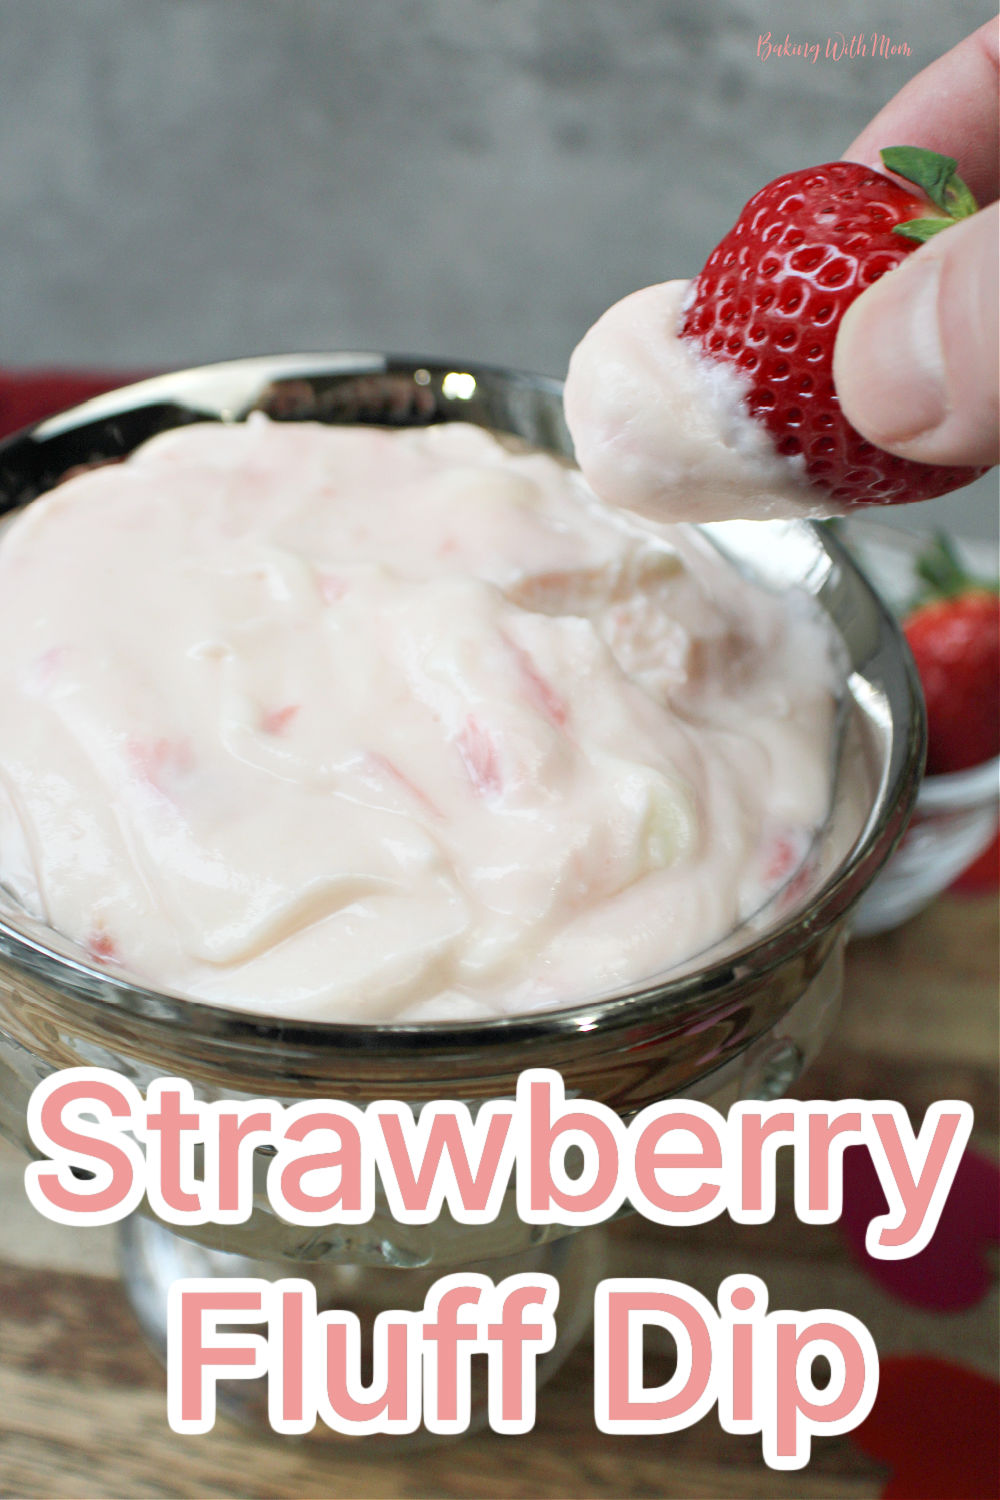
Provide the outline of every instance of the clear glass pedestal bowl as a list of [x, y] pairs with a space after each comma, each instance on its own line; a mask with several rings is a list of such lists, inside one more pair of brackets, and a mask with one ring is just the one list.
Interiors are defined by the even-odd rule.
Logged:
[[[829, 820], [818, 836], [805, 873], [730, 938], [682, 969], [625, 994], [603, 996], [568, 1009], [493, 1021], [372, 1026], [271, 1020], [147, 990], [92, 966], [82, 953], [0, 895], [0, 1132], [31, 1154], [24, 1113], [33, 1087], [52, 1070], [82, 1065], [114, 1068], [142, 1089], [157, 1076], [185, 1077], [201, 1099], [402, 1100], [415, 1109], [431, 1099], [483, 1100], [512, 1097], [519, 1072], [538, 1065], [560, 1071], [568, 1093], [601, 1101], [627, 1119], [645, 1106], [672, 1096], [698, 1097], [723, 1111], [739, 1097], [777, 1098], [789, 1088], [833, 1028], [841, 989], [841, 960], [850, 914], [900, 838], [915, 796], [923, 757], [923, 719], [918, 685], [898, 628], [835, 539], [805, 522], [728, 523], [701, 528], [711, 544], [767, 589], [808, 592], [843, 646], [845, 680]], [[167, 375], [97, 398], [0, 445], [0, 510], [22, 506], [78, 466], [116, 460], [160, 430], [194, 421], [239, 421], [255, 410], [277, 419], [401, 425], [470, 420], [570, 458], [558, 382], [506, 371], [368, 354], [258, 358]], [[428, 1284], [450, 1268], [482, 1262], [496, 1279], [516, 1269], [546, 1270], [560, 1278], [559, 1342], [545, 1360], [551, 1370], [586, 1324], [597, 1266], [595, 1234], [521, 1223], [511, 1194], [495, 1224], [469, 1227], [444, 1217], [425, 1227], [399, 1225], [379, 1206], [371, 1222], [358, 1226], [299, 1227], [277, 1217], [263, 1191], [267, 1156], [258, 1152], [259, 1186], [251, 1219], [242, 1225], [171, 1229], [140, 1212], [123, 1227], [123, 1272], [130, 1297], [148, 1335], [162, 1345], [167, 1285], [178, 1275], [305, 1275], [317, 1283], [321, 1306], [352, 1307], [364, 1318], [384, 1307], [420, 1307]], [[258, 1420], [264, 1405], [255, 1382], [240, 1382], [234, 1394]]]

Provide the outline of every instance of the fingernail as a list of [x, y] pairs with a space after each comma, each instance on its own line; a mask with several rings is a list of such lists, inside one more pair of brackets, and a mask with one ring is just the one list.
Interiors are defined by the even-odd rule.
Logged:
[[881, 278], [848, 308], [839, 328], [834, 357], [834, 379], [838, 397], [849, 421], [882, 447], [898, 447], [940, 425], [949, 412], [938, 316], [938, 297], [941, 263], [937, 256], [915, 257]]

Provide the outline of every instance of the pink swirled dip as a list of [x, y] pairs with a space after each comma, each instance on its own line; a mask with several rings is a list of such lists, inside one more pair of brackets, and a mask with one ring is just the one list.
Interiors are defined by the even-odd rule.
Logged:
[[75, 476], [19, 514], [0, 540], [0, 878], [29, 910], [105, 964], [155, 988], [256, 1012], [334, 1020], [464, 1019], [571, 1003], [657, 975], [723, 937], [789, 877], [827, 813], [835, 682], [825, 631], [802, 604], [774, 597], [736, 576], [695, 533], [649, 525], [602, 505], [568, 466], [462, 423], [396, 432], [253, 420], [245, 424], [188, 426], [153, 439], [124, 463]]

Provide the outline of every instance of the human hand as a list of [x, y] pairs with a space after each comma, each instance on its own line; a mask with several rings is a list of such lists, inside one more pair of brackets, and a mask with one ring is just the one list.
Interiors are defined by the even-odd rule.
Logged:
[[903, 142], [957, 157], [959, 172], [979, 201], [992, 205], [928, 241], [854, 301], [842, 319], [835, 348], [834, 377], [840, 403], [850, 423], [877, 447], [920, 462], [971, 465], [998, 462], [998, 145], [997, 119], [998, 23], [993, 20], [915, 77], [871, 122], [844, 155], [883, 171], [878, 150]]

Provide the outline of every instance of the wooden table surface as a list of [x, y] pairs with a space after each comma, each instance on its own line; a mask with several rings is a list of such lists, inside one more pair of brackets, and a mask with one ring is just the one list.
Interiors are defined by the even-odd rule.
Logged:
[[[693, 1428], [673, 1436], [613, 1439], [596, 1432], [592, 1417], [593, 1358], [586, 1340], [539, 1395], [537, 1427], [524, 1437], [485, 1434], [385, 1456], [364, 1443], [322, 1452], [291, 1439], [253, 1434], [222, 1419], [210, 1435], [179, 1438], [166, 1424], [163, 1370], [144, 1344], [117, 1282], [112, 1230], [72, 1230], [40, 1219], [23, 1198], [21, 1158], [0, 1145], [0, 1496], [40, 1500], [137, 1500], [141, 1497], [267, 1497], [286, 1499], [361, 1497], [660, 1497], [874, 1498], [886, 1477], [847, 1437], [816, 1440], [807, 1470], [775, 1473], [763, 1466], [758, 1439], [723, 1435], [712, 1413]], [[997, 921], [993, 898], [945, 899], [895, 934], [851, 945], [844, 1012], [835, 1039], [798, 1087], [804, 1097], [897, 1097], [919, 1114], [937, 1097], [966, 1098], [977, 1111], [973, 1143], [993, 1157], [997, 1133]], [[929, 1351], [992, 1375], [996, 1368], [997, 1293], [967, 1312], [941, 1316], [892, 1300], [849, 1258], [839, 1227], [803, 1227], [791, 1214], [786, 1193], [773, 1223], [756, 1228], [734, 1227], [726, 1217], [681, 1233], [632, 1219], [610, 1229], [607, 1275], [673, 1276], [712, 1297], [725, 1274], [751, 1268], [765, 1279], [773, 1306], [804, 1309], [827, 1304], [854, 1313], [869, 1327], [881, 1354]]]

